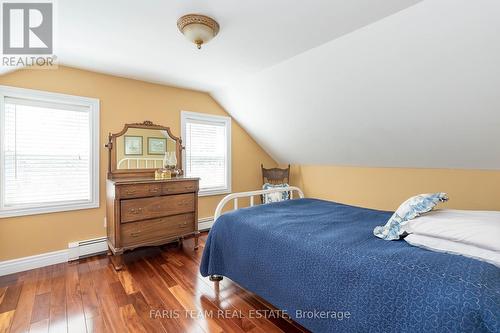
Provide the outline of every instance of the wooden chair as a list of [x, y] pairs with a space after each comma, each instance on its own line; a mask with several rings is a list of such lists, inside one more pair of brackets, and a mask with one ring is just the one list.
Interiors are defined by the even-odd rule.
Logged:
[[263, 167], [263, 163], [262, 165], [261, 163], [263, 185], [265, 183], [275, 184], [274, 185], [286, 183], [289, 184], [290, 178], [290, 166], [289, 164], [287, 169], [273, 168], [267, 169]]

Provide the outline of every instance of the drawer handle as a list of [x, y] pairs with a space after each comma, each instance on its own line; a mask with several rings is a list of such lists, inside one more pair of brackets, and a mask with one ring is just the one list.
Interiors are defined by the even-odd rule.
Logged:
[[178, 206], [184, 206], [189, 205], [189, 201], [180, 201], [182, 202], [178, 202]]
[[161, 190], [160, 189], [156, 187], [157, 188], [153, 188], [149, 189], [149, 192], [152, 193], [157, 193]]
[[142, 212], [142, 208], [130, 208], [128, 211], [129, 213], [134, 214], [138, 214]]
[[179, 223], [178, 226], [182, 228], [188, 227], [187, 226], [187, 222], [183, 222], [185, 223]]
[[140, 231], [136, 231], [138, 232], [131, 232], [130, 235], [132, 237], [138, 237], [140, 235]]
[[125, 190], [125, 193], [129, 195], [135, 194], [136, 192], [136, 190], [134, 189], [129, 189]]
[[[194, 187], [192, 186], [184, 186], [184, 190], [194, 190]], [[173, 189], [168, 188], [164, 188], [164, 191], [167, 192], [171, 191]]]

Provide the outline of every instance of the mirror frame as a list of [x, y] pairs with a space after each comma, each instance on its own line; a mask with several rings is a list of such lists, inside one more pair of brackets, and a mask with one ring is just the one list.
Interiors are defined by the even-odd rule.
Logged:
[[171, 139], [172, 139], [176, 142], [176, 146], [177, 168], [180, 172], [179, 176], [183, 175], [182, 164], [182, 149], [185, 149], [182, 145], [182, 139], [173, 135], [169, 127], [155, 124], [152, 122], [147, 120], [141, 123], [131, 123], [125, 124], [123, 129], [119, 132], [114, 134], [109, 133], [108, 142], [105, 146], [108, 150], [108, 173], [107, 175], [108, 179], [125, 178], [145, 178], [154, 177], [155, 171], [157, 168], [131, 169], [117, 169], [117, 152], [114, 148], [116, 145], [117, 138], [124, 135], [129, 128], [135, 128], [157, 130], [163, 130], [167, 132]]

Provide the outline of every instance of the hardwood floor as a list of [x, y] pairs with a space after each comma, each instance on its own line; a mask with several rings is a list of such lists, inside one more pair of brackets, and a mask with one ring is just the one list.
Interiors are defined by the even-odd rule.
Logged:
[[276, 316], [275, 308], [264, 300], [240, 287], [226, 278], [217, 286], [199, 274], [199, 265], [207, 234], [201, 234], [199, 251], [193, 251], [192, 239], [185, 240], [182, 249], [172, 244], [163, 247], [141, 249], [125, 254], [126, 270], [115, 272], [107, 256], [103, 255], [80, 260], [76, 262], [60, 264], [11, 275], [0, 277], [0, 332], [191, 332], [303, 332], [307, 330], [292, 321]]

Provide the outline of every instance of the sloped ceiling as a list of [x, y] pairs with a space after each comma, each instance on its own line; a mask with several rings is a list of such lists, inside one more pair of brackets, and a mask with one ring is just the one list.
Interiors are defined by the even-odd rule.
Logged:
[[[500, 169], [500, 0], [314, 0], [303, 1], [275, 0], [236, 1], [232, 0], [163, 0], [135, 1], [70, 0], [57, 1], [55, 51], [61, 64], [110, 74], [207, 91], [277, 160], [284, 163], [403, 167], [470, 168]], [[221, 33], [200, 51], [184, 39], [175, 26], [178, 17], [191, 11], [216, 17], [221, 26]], [[0, 73], [9, 69], [1, 66]]]
[[212, 94], [277, 161], [305, 164], [328, 164], [369, 166], [500, 169], [500, 2], [496, 0], [427, 0], [391, 16], [317, 47], [216, 91]]
[[[56, 5], [55, 52], [61, 64], [111, 74], [205, 91], [210, 91], [266, 68], [413, 5], [421, 0], [313, 0], [301, 1], [279, 0], [211, 0], [207, 1], [193, 0], [150, 0], [146, 1], [130, 0], [60, 0]], [[222, 32], [199, 52], [177, 29], [176, 22], [181, 15], [194, 12], [213, 16], [220, 24]]]

